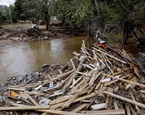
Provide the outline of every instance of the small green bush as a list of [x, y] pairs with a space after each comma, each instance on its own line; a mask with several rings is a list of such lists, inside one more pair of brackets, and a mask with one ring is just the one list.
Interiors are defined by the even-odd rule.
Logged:
[[5, 20], [5, 23], [11, 23], [11, 20]]

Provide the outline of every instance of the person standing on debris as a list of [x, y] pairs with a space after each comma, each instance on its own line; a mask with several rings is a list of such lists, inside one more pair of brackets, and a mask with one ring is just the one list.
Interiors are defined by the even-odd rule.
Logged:
[[105, 44], [106, 42], [106, 41], [102, 39], [100, 35], [100, 31], [98, 30], [97, 29], [96, 35], [97, 43], [100, 44], [98, 43]]
[[96, 43], [98, 43], [98, 38], [100, 38], [100, 31], [98, 29], [96, 32], [95, 40], [96, 38]]
[[101, 40], [100, 32], [101, 31], [97, 30], [96, 35], [96, 41], [97, 39], [96, 44], [97, 42], [98, 46], [103, 48], [106, 49], [108, 47], [104, 44], [106, 44], [106, 41], [102, 39]]

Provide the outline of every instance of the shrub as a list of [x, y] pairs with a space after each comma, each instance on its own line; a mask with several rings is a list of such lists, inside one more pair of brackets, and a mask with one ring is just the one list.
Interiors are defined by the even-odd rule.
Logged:
[[5, 20], [5, 23], [11, 23], [11, 20]]

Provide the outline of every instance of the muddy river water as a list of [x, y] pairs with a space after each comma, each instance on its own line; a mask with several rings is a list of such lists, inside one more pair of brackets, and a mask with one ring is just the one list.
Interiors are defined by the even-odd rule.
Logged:
[[23, 75], [27, 74], [28, 73], [33, 73], [42, 68], [40, 67], [44, 64], [57, 64], [55, 63], [65, 64], [69, 59], [73, 57], [73, 51], [79, 52], [80, 50], [81, 45], [83, 38], [85, 41], [86, 37], [71, 37], [73, 38], [61, 39], [52, 39], [48, 41], [27, 42], [19, 42], [0, 47], [0, 84], [1, 84], [6, 81], [7, 78], [12, 76]]

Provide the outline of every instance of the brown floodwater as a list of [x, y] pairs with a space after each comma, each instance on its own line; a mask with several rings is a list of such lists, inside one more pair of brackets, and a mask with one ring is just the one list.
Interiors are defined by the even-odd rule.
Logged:
[[61, 64], [65, 64], [69, 59], [73, 57], [73, 51], [79, 52], [80, 51], [81, 43], [83, 42], [81, 41], [86, 39], [86, 37], [70, 37], [72, 38], [62, 39], [53, 39], [44, 41], [30, 42], [19, 42], [11, 44], [1, 47], [0, 48], [0, 84], [4, 83], [8, 77], [22, 75], [33, 73], [41, 69], [42, 65], [45, 64], [54, 64], [58, 63]]

